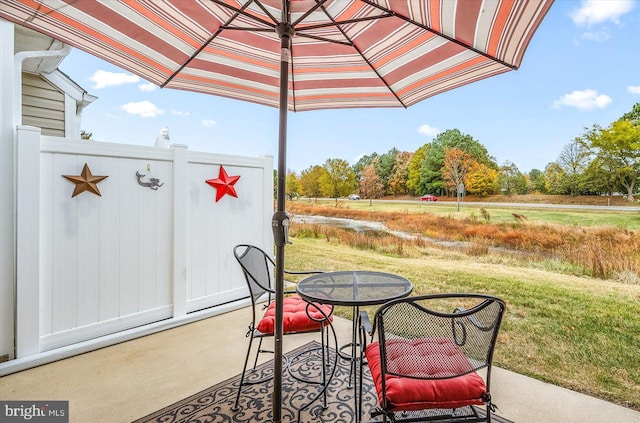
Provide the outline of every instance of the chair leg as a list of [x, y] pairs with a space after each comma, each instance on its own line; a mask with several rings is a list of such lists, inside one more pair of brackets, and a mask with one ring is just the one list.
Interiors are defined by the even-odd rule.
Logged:
[[[356, 372], [354, 378], [357, 382], [356, 420], [357, 423], [362, 422], [363, 396], [364, 370], [366, 342], [366, 332], [363, 327], [360, 314], [358, 313], [356, 320], [358, 335], [357, 341], [358, 345], [357, 351], [359, 355], [357, 366], [355, 366]], [[353, 357], [354, 361], [357, 357]], [[356, 393], [354, 389], [354, 396]]]
[[[321, 356], [322, 364], [322, 377], [321, 382], [324, 387], [327, 381], [326, 374], [327, 372], [328, 358], [329, 360], [327, 348], [328, 344], [328, 332], [323, 325], [321, 328], [321, 344], [322, 352]], [[324, 389], [323, 394], [323, 408], [326, 409], [327, 407], [327, 391], [328, 390]], [[327, 340], [325, 340], [325, 332], [327, 332]]]
[[363, 381], [364, 383], [363, 374], [364, 370], [362, 366], [363, 366], [361, 357], [358, 372], [358, 392], [357, 411], [356, 409], [357, 417], [357, 422], [360, 422], [362, 420], [363, 398]]
[[257, 368], [257, 363], [260, 353], [265, 352], [270, 352], [268, 351], [263, 351], [262, 348], [262, 344], [263, 338], [261, 337], [260, 336], [258, 346], [255, 358], [252, 369], [255, 370], [256, 366]]
[[[253, 340], [253, 336], [249, 336], [249, 344], [246, 355], [238, 389], [236, 397], [235, 404], [232, 410], [238, 410], [239, 400], [240, 396], [243, 385], [250, 354]], [[257, 362], [257, 352], [256, 356], [256, 360], [254, 364], [254, 370]], [[260, 345], [262, 340], [260, 339]]]

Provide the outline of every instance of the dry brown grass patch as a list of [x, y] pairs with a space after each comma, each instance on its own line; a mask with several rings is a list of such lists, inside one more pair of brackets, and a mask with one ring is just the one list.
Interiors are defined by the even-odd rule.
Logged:
[[[554, 225], [543, 223], [490, 223], [476, 219], [460, 219], [427, 213], [389, 212], [377, 212], [296, 203], [289, 206], [290, 210], [296, 214], [338, 217], [384, 222], [388, 228], [438, 240], [473, 242], [466, 249], [467, 254], [478, 256], [489, 254], [490, 247], [502, 247], [519, 251], [539, 260], [559, 260], [581, 268], [586, 274], [601, 278], [618, 278], [622, 275], [640, 275], [640, 236], [634, 231], [609, 227], [576, 227], [568, 225]], [[336, 238], [349, 245], [397, 254], [405, 254], [408, 246], [419, 246], [428, 242], [423, 239], [405, 240], [392, 235], [359, 233], [351, 234], [344, 230], [339, 231], [326, 228], [306, 228], [310, 236], [323, 236], [328, 239]], [[621, 280], [636, 280], [626, 276]]]

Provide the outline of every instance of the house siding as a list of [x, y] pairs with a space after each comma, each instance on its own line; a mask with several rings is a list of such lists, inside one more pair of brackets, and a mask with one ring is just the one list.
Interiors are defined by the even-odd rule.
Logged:
[[22, 124], [38, 127], [42, 129], [42, 135], [65, 137], [65, 94], [38, 75], [23, 73], [22, 79], [23, 83], [22, 98]]

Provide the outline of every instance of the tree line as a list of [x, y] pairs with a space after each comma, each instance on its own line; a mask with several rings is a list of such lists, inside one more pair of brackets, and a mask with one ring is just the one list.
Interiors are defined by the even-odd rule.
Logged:
[[631, 110], [605, 128], [595, 124], [564, 146], [557, 160], [546, 165], [545, 170], [533, 169], [528, 173], [522, 173], [515, 164], [508, 161], [499, 165], [482, 144], [470, 135], [461, 133], [458, 129], [450, 129], [440, 133], [430, 142], [425, 144], [413, 152], [401, 151], [394, 148], [383, 154], [374, 153], [364, 156], [352, 166], [344, 159], [327, 159], [324, 164], [311, 166], [298, 174], [289, 170], [286, 180], [287, 194], [292, 199], [298, 196], [340, 198], [356, 192], [363, 198], [373, 199], [388, 195], [407, 195], [420, 196], [425, 194], [450, 195], [465, 193], [483, 196], [494, 194], [541, 194], [592, 195], [622, 192], [632, 201], [637, 190], [637, 181], [640, 174], [640, 103], [636, 103]]

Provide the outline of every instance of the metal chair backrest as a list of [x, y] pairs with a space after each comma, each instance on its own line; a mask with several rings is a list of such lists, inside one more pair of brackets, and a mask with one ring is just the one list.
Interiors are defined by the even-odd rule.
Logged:
[[[445, 379], [464, 375], [486, 367], [488, 380], [497, 335], [506, 306], [504, 302], [497, 298], [480, 294], [436, 294], [430, 295], [404, 298], [387, 303], [376, 312], [374, 323], [380, 344], [382, 373], [417, 379]], [[427, 354], [409, 365], [394, 362], [393, 357], [407, 353], [399, 349], [415, 348], [418, 343], [423, 343], [434, 350], [432, 354]]]
[[274, 291], [272, 283], [273, 279], [275, 264], [273, 260], [268, 254], [258, 247], [246, 244], [241, 244], [234, 247], [234, 255], [242, 269], [249, 289], [252, 302], [254, 306], [258, 299], [266, 293], [270, 296]]

